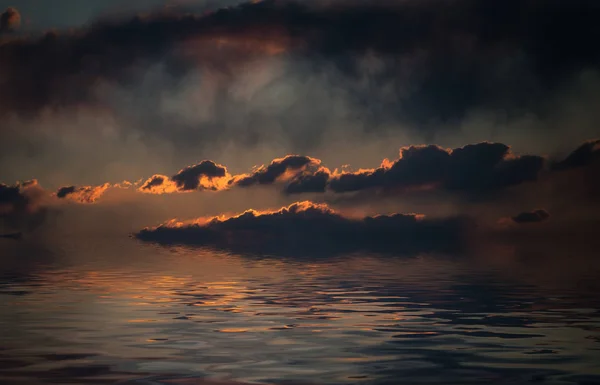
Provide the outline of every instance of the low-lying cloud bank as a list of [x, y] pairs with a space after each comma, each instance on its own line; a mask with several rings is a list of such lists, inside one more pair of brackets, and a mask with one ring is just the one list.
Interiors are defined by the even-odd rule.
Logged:
[[[555, 151], [598, 133], [600, 89], [600, 55], [590, 42], [600, 40], [599, 7], [593, 0], [534, 0], [320, 1], [256, 1], [211, 12], [192, 14], [163, 9], [146, 15], [99, 20], [75, 30], [52, 32], [43, 35], [3, 34], [0, 49], [1, 178], [13, 181], [24, 175], [43, 175], [45, 185], [56, 175], [75, 185], [96, 184], [84, 170], [92, 169], [104, 179], [134, 179], [193, 163], [200, 151], [208, 159], [233, 167], [239, 150], [255, 164], [265, 151], [270, 159], [283, 154], [311, 154], [332, 163], [350, 163], [353, 149], [366, 144], [371, 148], [368, 158], [390, 150], [387, 140], [402, 140], [406, 143], [440, 143], [449, 148], [482, 140], [509, 142], [524, 151]], [[314, 179], [308, 177], [290, 187], [290, 192], [320, 189], [325, 173]], [[18, 11], [6, 11], [1, 29], [7, 31], [17, 27]], [[332, 139], [341, 139], [335, 155], [324, 154]]]
[[[79, 204], [97, 204], [107, 192], [115, 189], [126, 190], [122, 195], [116, 194], [111, 204], [124, 203], [120, 199], [147, 204], [157, 204], [150, 195], [205, 191], [212, 192], [236, 190], [222, 200], [235, 199], [240, 210], [248, 206], [238, 204], [245, 199], [247, 189], [262, 187], [272, 189], [250, 195], [264, 197], [257, 207], [278, 207], [291, 203], [295, 194], [311, 193], [310, 199], [328, 203], [333, 206], [367, 214], [413, 210], [437, 216], [467, 215], [492, 222], [504, 217], [504, 223], [521, 223], [544, 222], [549, 218], [545, 210], [525, 212], [510, 218], [511, 213], [534, 207], [544, 207], [559, 215], [557, 221], [576, 222], [580, 219], [590, 220], [597, 216], [600, 209], [600, 187], [597, 176], [600, 169], [598, 139], [584, 143], [562, 159], [554, 160], [539, 156], [513, 154], [508, 146], [500, 143], [479, 143], [453, 149], [445, 149], [435, 145], [403, 147], [396, 161], [384, 160], [379, 168], [351, 171], [330, 170], [318, 159], [306, 156], [292, 155], [277, 159], [248, 173], [231, 175], [225, 166], [207, 160], [182, 169], [171, 177], [160, 175], [136, 182], [106, 183], [95, 186], [64, 186], [53, 193], [40, 187], [36, 181], [0, 186], [0, 212], [3, 222], [14, 228], [28, 229], [41, 224], [46, 208], [60, 205], [62, 201]], [[202, 210], [202, 203], [190, 196], [187, 201], [178, 203], [180, 208]], [[493, 206], [498, 208], [479, 214], [477, 205]], [[402, 205], [386, 204], [391, 201], [403, 201]], [[221, 205], [221, 212], [228, 210], [227, 205]], [[159, 205], [169, 206], [164, 199]], [[410, 203], [420, 204], [416, 210]], [[435, 208], [444, 208], [443, 213]], [[420, 202], [414, 200], [416, 195]]]
[[461, 250], [466, 227], [473, 224], [465, 218], [430, 219], [414, 214], [398, 214], [352, 218], [336, 212], [326, 205], [304, 201], [273, 211], [259, 212], [250, 210], [236, 216], [201, 219], [187, 223], [171, 221], [157, 227], [144, 229], [134, 235], [140, 240], [165, 244], [176, 244], [214, 247], [240, 251], [291, 254], [309, 251], [314, 254], [359, 251], [357, 250], [403, 253], [434, 251], [449, 252]]
[[[157, 174], [142, 182], [113, 185], [120, 188], [136, 187], [139, 192], [155, 194], [165, 194], [195, 191], [221, 191], [237, 187], [244, 188], [275, 185], [286, 195], [309, 193], [321, 193], [340, 194], [379, 189], [394, 194], [417, 190], [441, 191], [467, 197], [497, 192], [509, 187], [536, 181], [542, 172], [551, 173], [590, 166], [600, 160], [600, 140], [595, 140], [584, 143], [560, 161], [551, 161], [542, 156], [534, 155], [515, 155], [507, 144], [483, 142], [452, 149], [446, 149], [436, 145], [407, 146], [400, 149], [399, 158], [393, 161], [384, 159], [380, 167], [372, 169], [360, 169], [356, 171], [332, 170], [322, 165], [321, 160], [309, 156], [291, 155], [273, 160], [270, 164], [261, 166], [246, 174], [230, 175], [226, 167], [209, 160], [184, 168], [171, 177]], [[94, 203], [111, 185], [104, 184], [96, 187], [85, 186], [81, 187], [70, 186], [61, 188], [57, 193], [59, 198], [70, 197], [81, 203]]]

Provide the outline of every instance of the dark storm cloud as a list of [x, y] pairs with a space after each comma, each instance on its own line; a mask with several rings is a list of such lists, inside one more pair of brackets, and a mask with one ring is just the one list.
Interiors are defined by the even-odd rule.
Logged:
[[600, 140], [591, 140], [584, 143], [567, 156], [564, 160], [557, 162], [553, 165], [553, 169], [558, 170], [564, 170], [586, 166], [599, 161], [600, 159]]
[[2, 232], [7, 230], [14, 231], [22, 231], [33, 230], [43, 223], [46, 217], [47, 210], [42, 201], [45, 194], [36, 181], [34, 180], [12, 185], [0, 184], [0, 223], [4, 224]]
[[468, 221], [462, 218], [440, 219], [426, 219], [415, 214], [367, 217], [356, 219], [340, 215], [325, 205], [308, 202], [298, 202], [277, 211], [259, 212], [251, 210], [237, 216], [226, 218], [213, 218], [201, 223], [182, 224], [170, 223], [154, 228], [147, 228], [137, 233], [136, 237], [142, 240], [167, 244], [186, 244], [217, 247], [242, 251], [260, 251], [286, 254], [304, 251], [318, 254], [357, 250], [373, 250], [393, 252], [448, 251], [460, 247]]
[[294, 155], [288, 155], [283, 158], [275, 159], [267, 166], [262, 166], [250, 174], [237, 176], [231, 183], [241, 187], [246, 187], [258, 184], [261, 185], [265, 185], [272, 184], [287, 173], [287, 172], [298, 173], [304, 170], [309, 166], [316, 167], [320, 165], [321, 161], [317, 159], [306, 156]]
[[19, 27], [21, 22], [21, 17], [19, 12], [16, 8], [10, 7], [0, 14], [0, 34], [13, 31]]
[[[3, 74], [1, 99], [3, 112], [34, 112], [42, 108], [98, 102], [94, 88], [100, 80], [122, 85], [140, 82], [139, 69], [166, 59], [170, 73], [178, 79], [201, 63], [234, 77], [236, 64], [256, 55], [256, 47], [278, 43], [295, 58], [307, 59], [314, 72], [331, 68], [337, 69], [332, 86], [345, 90], [350, 101], [368, 125], [391, 120], [415, 123], [423, 130], [435, 129], [442, 122], [457, 122], [473, 109], [505, 110], [509, 116], [529, 113], [544, 116], [551, 112], [550, 95], [582, 71], [600, 69], [600, 52], [589, 44], [600, 39], [600, 4], [590, 0], [550, 1], [524, 0], [433, 0], [374, 3], [364, 2], [311, 2], [303, 3], [264, 1], [225, 9], [202, 16], [161, 14], [146, 18], [137, 17], [127, 21], [103, 22], [73, 34], [51, 34], [39, 39], [17, 40], [0, 46], [0, 64]], [[218, 51], [192, 58], [181, 54], [180, 45], [198, 39], [205, 43], [213, 38], [219, 39], [236, 38], [248, 44], [239, 44], [228, 55]], [[353, 80], [369, 79], [369, 88]], [[203, 52], [202, 48], [192, 46], [191, 52]], [[369, 55], [376, 55], [375, 62], [369, 62]]]
[[545, 221], [549, 219], [550, 215], [546, 210], [541, 209], [537, 209], [532, 211], [527, 212], [523, 212], [517, 215], [512, 217], [512, 220], [516, 223], [522, 224], [523, 223], [534, 223], [541, 222]]
[[376, 169], [350, 173], [346, 172], [330, 178], [329, 187], [332, 191], [339, 193], [357, 191], [373, 188], [404, 189], [421, 188], [470, 192], [474, 193], [498, 190], [513, 185], [536, 180], [544, 165], [544, 158], [537, 156], [518, 156], [511, 154], [509, 146], [499, 143], [490, 143], [484, 142], [450, 150], [433, 145], [404, 147], [400, 151], [400, 158], [392, 163], [386, 162]]

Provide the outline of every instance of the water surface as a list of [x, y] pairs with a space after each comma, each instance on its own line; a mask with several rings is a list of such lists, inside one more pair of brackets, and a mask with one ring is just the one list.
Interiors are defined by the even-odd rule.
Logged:
[[93, 384], [165, 384], [175, 380], [199, 384], [203, 381], [290, 384], [495, 384], [600, 384], [600, 301], [598, 297], [600, 270], [594, 258], [517, 250], [511, 247], [483, 250], [474, 256], [419, 255], [398, 257], [363, 254], [294, 258], [233, 254], [215, 250], [152, 246], [128, 239], [69, 239], [59, 244], [1, 241], [0, 288], [0, 384], [45, 384], [68, 383]]

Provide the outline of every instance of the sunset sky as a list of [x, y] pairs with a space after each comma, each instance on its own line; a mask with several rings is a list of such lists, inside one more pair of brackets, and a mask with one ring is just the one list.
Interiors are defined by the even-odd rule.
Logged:
[[0, 0], [0, 384], [94, 384], [287, 385], [600, 384], [600, 48], [600, 0]]
[[[600, 54], [590, 43], [600, 37], [599, 5], [589, 1], [515, 1], [492, 2], [431, 0], [369, 3], [358, 1], [255, 2], [147, 1], [55, 1], [51, 7], [38, 7], [39, 2], [22, 0], [16, 4], [0, 0], [3, 11], [0, 32], [0, 166], [0, 214], [6, 231], [42, 234], [61, 232], [143, 232], [148, 239], [167, 228], [175, 233], [197, 229], [213, 233], [206, 242], [227, 243], [232, 233], [251, 231], [279, 237], [310, 229], [331, 241], [336, 233], [394, 232], [397, 215], [415, 220], [412, 230], [426, 223], [453, 223], [452, 233], [464, 235], [475, 233], [588, 235], [599, 221]], [[369, 227], [376, 218], [391, 229]], [[312, 224], [324, 225], [327, 231], [316, 231]]]

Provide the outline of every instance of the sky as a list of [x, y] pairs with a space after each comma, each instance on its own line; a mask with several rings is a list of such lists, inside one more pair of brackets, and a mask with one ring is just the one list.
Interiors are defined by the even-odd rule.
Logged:
[[[63, 0], [53, 1], [51, 5], [34, 0], [8, 1], [0, 1], [0, 8], [5, 9], [12, 6], [18, 9], [23, 15], [23, 29], [31, 31], [55, 28], [59, 29], [80, 27], [82, 25], [91, 22], [99, 16], [112, 11], [116, 11], [124, 6], [124, 2], [114, 0], [100, 1], [102, 0], [88, 1], [84, 2], [71, 0]], [[143, 0], [141, 1], [128, 1], [123, 11], [133, 12], [140, 11], [153, 7], [157, 7], [163, 5], [164, 1]]]
[[131, 0], [127, 1], [115, 0], [90, 0], [85, 2], [74, 0], [55, 0], [47, 4], [39, 0], [0, 0], [0, 9], [5, 9], [11, 7], [17, 8], [23, 14], [22, 30], [31, 32], [52, 29], [78, 28], [86, 24], [92, 23], [99, 18], [122, 15], [131, 15], [136, 13], [152, 11], [167, 7], [177, 7], [195, 9], [202, 9], [206, 7], [232, 4], [232, 1], [180, 0]]
[[222, 247], [251, 248], [267, 246], [278, 250], [314, 238], [311, 248], [337, 252], [366, 247], [412, 252], [433, 246], [452, 251], [474, 237], [586, 237], [600, 218], [598, 171], [600, 162], [600, 54], [593, 44], [600, 36], [600, 4], [590, 1], [491, 0], [305, 1], [127, 1], [1, 1], [0, 54], [0, 217], [5, 230], [29, 233], [135, 233], [140, 239], [168, 243], [207, 243]]

